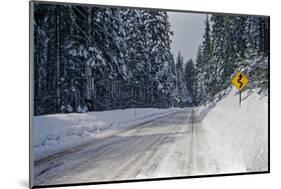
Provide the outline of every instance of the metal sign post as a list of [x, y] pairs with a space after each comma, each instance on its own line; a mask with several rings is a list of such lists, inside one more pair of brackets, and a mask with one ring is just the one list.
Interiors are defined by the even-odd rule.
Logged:
[[246, 86], [249, 82], [249, 80], [247, 76], [241, 72], [239, 71], [233, 78], [231, 81], [234, 86], [239, 90], [239, 107], [241, 107], [241, 101], [242, 101], [241, 99], [242, 91]]
[[239, 91], [239, 107], [241, 107], [241, 93], [243, 92]]

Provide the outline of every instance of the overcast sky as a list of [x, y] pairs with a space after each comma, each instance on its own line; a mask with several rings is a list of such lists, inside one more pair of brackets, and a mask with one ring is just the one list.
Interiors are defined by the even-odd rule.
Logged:
[[192, 13], [170, 12], [168, 12], [169, 20], [171, 25], [171, 29], [174, 33], [174, 36], [172, 36], [172, 51], [174, 55], [175, 59], [180, 50], [185, 62], [189, 59], [191, 58], [195, 61], [196, 56], [198, 48], [201, 43], [204, 30], [205, 27], [204, 24], [206, 18], [206, 14]]

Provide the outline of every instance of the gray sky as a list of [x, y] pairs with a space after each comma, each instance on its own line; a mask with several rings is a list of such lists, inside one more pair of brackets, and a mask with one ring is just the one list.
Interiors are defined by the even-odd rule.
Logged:
[[172, 36], [172, 45], [171, 45], [174, 56], [176, 58], [178, 51], [180, 51], [184, 58], [185, 63], [188, 59], [192, 58], [195, 61], [196, 56], [198, 48], [201, 43], [203, 34], [204, 33], [206, 14], [192, 13], [170, 12], [168, 12], [169, 20], [171, 25], [171, 29], [174, 33], [174, 36]]

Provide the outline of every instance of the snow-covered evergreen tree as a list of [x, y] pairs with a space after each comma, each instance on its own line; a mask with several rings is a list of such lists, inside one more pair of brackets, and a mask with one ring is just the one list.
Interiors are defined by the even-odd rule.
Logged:
[[170, 46], [172, 34], [167, 13], [163, 11], [158, 11], [131, 9], [92, 7], [80, 5], [51, 5], [35, 3], [35, 109], [36, 115], [63, 112], [80, 112], [135, 107], [168, 107], [174, 105], [175, 97], [175, 84], [176, 80], [173, 57]]
[[196, 75], [197, 73], [195, 65], [192, 59], [189, 59], [186, 63], [184, 69], [184, 82], [186, 86], [187, 94], [186, 92], [186, 97], [189, 97], [188, 105], [191, 106], [197, 106], [198, 101], [197, 98], [197, 94], [198, 84], [196, 79]]
[[195, 63], [191, 60], [184, 64], [183, 56], [179, 53], [175, 61], [171, 49], [171, 37], [172, 33], [168, 19], [167, 11], [95, 7], [80, 5], [59, 5], [36, 2], [34, 12], [34, 65], [34, 105], [35, 115], [58, 113], [94, 111], [138, 107], [153, 107], [164, 108], [174, 106], [187, 106], [196, 105], [215, 100], [218, 95], [222, 91], [230, 86], [229, 80], [237, 70], [241, 70], [250, 77], [251, 82], [248, 88], [259, 88], [266, 93], [268, 86], [269, 25], [269, 21], [266, 17], [244, 16], [228, 16], [216, 14], [208, 15], [205, 22], [205, 30], [202, 43], [199, 47]]
[[182, 57], [181, 52], [178, 52], [178, 54], [176, 60], [176, 73], [177, 79], [176, 86], [178, 97], [178, 102], [179, 104], [183, 104], [184, 92], [184, 74], [183, 55]]
[[266, 91], [268, 87], [268, 35], [269, 30], [268, 25], [268, 19], [266, 18], [251, 16], [229, 16], [213, 14], [211, 17], [211, 29], [207, 18], [205, 25], [206, 25], [202, 45], [202, 51], [199, 49], [197, 56], [196, 65], [198, 73], [197, 77], [199, 81], [199, 86], [198, 90], [204, 98], [200, 98], [201, 102], [212, 101], [217, 94], [221, 96], [220, 92], [225, 89], [231, 86], [230, 81], [233, 76], [238, 70], [242, 70], [245, 74], [249, 75], [251, 82], [248, 88], [253, 88], [257, 87], [261, 88], [261, 91]]

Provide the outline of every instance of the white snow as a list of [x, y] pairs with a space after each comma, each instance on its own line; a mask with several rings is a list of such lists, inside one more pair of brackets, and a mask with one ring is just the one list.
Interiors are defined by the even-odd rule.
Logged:
[[[239, 95], [234, 87], [227, 96], [217, 103], [215, 107], [208, 112], [201, 123], [205, 131], [208, 144], [219, 167], [221, 173], [245, 172], [252, 171], [250, 172], [259, 171], [267, 171], [268, 167], [268, 105], [267, 96], [261, 96], [255, 91], [250, 92], [246, 91], [242, 93], [242, 103], [240, 108], [239, 105]], [[202, 110], [209, 110], [202, 106], [199, 110], [202, 116], [204, 114]]]
[[[228, 94], [223, 97], [221, 101], [217, 101], [215, 105], [209, 104], [207, 106], [195, 108], [148, 109], [132, 109], [85, 113], [59, 114], [34, 117], [34, 143], [35, 161], [58, 152], [64, 152], [58, 155], [41, 160], [35, 167], [36, 182], [47, 184], [115, 180], [143, 178], [157, 178], [181, 176], [267, 171], [268, 167], [268, 107], [267, 96], [261, 96], [255, 90], [242, 92], [242, 104], [239, 108], [239, 96], [235, 88], [224, 92]], [[67, 150], [80, 144], [84, 144], [72, 150]]]
[[33, 120], [33, 136], [34, 158], [37, 160], [72, 147], [91, 141], [93, 138], [109, 136], [113, 135], [119, 132], [149, 121], [181, 110], [180, 108], [159, 109], [153, 108], [139, 108], [137, 109], [116, 110], [97, 112], [80, 113], [60, 114], [56, 114], [40, 116], [35, 116]]

